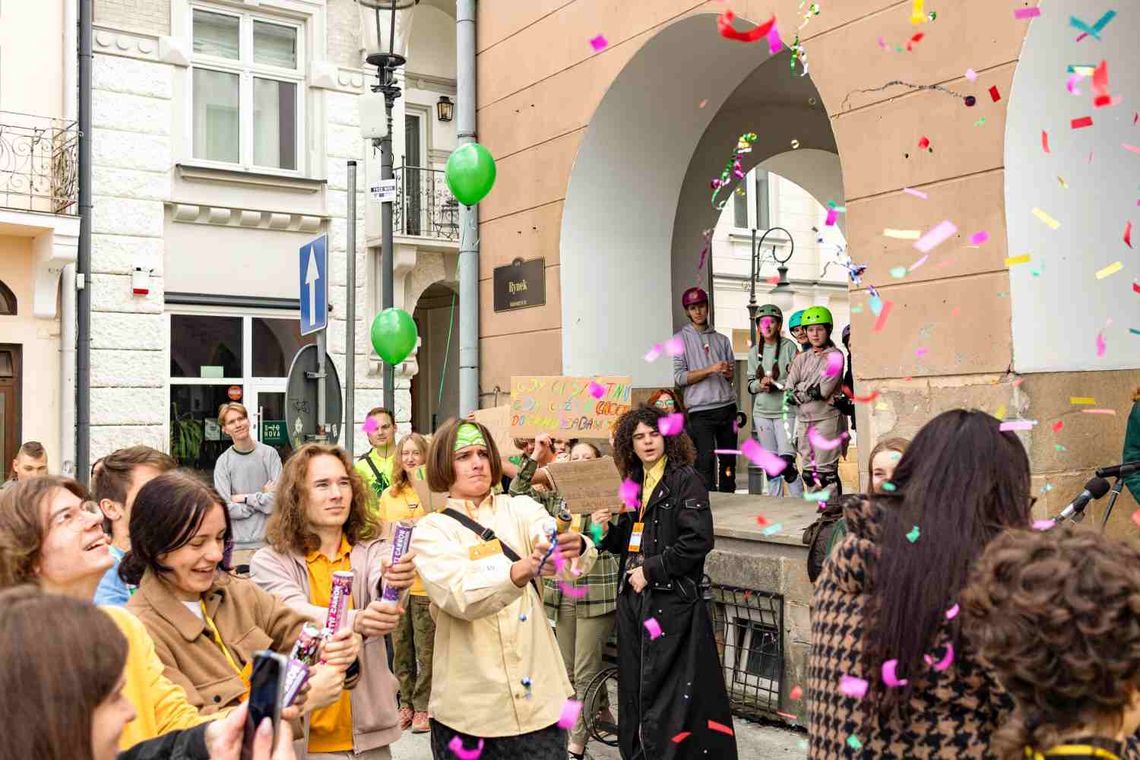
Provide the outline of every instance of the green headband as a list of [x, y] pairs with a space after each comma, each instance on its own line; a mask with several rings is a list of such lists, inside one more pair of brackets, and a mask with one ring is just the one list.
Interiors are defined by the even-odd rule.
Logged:
[[463, 448], [476, 445], [487, 446], [486, 442], [479, 427], [469, 422], [465, 422], [460, 424], [457, 430], [456, 439], [453, 451], [457, 451]]

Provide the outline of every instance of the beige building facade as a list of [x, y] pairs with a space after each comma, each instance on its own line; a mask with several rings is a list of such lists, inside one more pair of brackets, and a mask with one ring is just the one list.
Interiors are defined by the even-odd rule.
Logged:
[[[867, 266], [860, 283], [849, 282], [857, 390], [879, 398], [860, 408], [860, 437], [909, 436], [940, 410], [964, 405], [1035, 424], [1021, 435], [1030, 453], [1041, 514], [1055, 512], [1098, 466], [1118, 462], [1132, 390], [1140, 383], [1140, 310], [1128, 283], [1138, 275], [1135, 255], [1119, 236], [1134, 207], [1135, 155], [1120, 149], [1133, 114], [1129, 106], [1099, 109], [1065, 91], [1066, 64], [1110, 60], [1113, 91], [1129, 102], [1140, 95], [1134, 20], [1119, 14], [1093, 47], [1066, 26], [1070, 14], [1095, 22], [1112, 3], [1042, 0], [1040, 19], [1015, 20], [1007, 3], [963, 0], [917, 28], [910, 21], [910, 4], [872, 0], [824, 4], [800, 31], [810, 68], [791, 67], [788, 50], [770, 58], [767, 47], [725, 40], [715, 28], [724, 3], [677, 0], [631, 3], [620, 0], [489, 0], [478, 5], [479, 139], [498, 159], [498, 184], [481, 205], [481, 392], [508, 388], [512, 374], [631, 374], [642, 388], [670, 383], [667, 367], [642, 361], [645, 350], [680, 326], [679, 293], [709, 276], [697, 266], [702, 232], [716, 224], [708, 181], [719, 174], [742, 132], [759, 135], [743, 169], [776, 160], [780, 174], [810, 191], [815, 168], [794, 155], [811, 149], [837, 156], [833, 175], [813, 179], [841, 187], [847, 262]], [[489, 294], [493, 269], [517, 258], [544, 258], [547, 296], [544, 307], [496, 314]], [[776, 15], [785, 42], [794, 38], [801, 4], [791, 0], [734, 3], [740, 26]], [[928, 231], [946, 219], [959, 231], [923, 258], [911, 239], [883, 236], [886, 229]], [[1126, 493], [1113, 521], [1123, 527], [1135, 507]], [[1095, 128], [1074, 131], [1070, 121], [1090, 112]], [[1119, 259], [1124, 271], [1100, 278], [1095, 274]], [[1041, 152], [1041, 131], [1052, 137], [1052, 153]], [[1093, 399], [1097, 414], [1071, 399]], [[590, 41], [600, 34], [607, 44], [596, 52]], [[988, 242], [971, 245], [977, 232], [987, 232]], [[1034, 208], [1061, 224], [1043, 224]]]

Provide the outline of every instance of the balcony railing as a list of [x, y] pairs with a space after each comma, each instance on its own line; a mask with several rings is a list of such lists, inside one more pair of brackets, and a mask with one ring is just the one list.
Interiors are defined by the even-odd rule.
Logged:
[[75, 122], [40, 116], [0, 111], [0, 208], [75, 216], [78, 212], [78, 153], [79, 133]]
[[431, 238], [453, 241], [458, 239], [458, 202], [448, 189], [443, 170], [404, 166], [396, 168], [393, 173], [397, 181], [397, 198], [393, 206], [393, 227], [396, 235]]

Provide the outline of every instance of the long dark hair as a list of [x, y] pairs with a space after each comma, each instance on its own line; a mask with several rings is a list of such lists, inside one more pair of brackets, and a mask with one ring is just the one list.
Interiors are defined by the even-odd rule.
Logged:
[[[971, 567], [989, 542], [1006, 528], [1027, 526], [1030, 513], [1030, 475], [1027, 454], [1015, 434], [999, 431], [999, 421], [985, 412], [959, 409], [942, 413], [921, 428], [900, 461], [892, 479], [897, 490], [871, 497], [884, 505], [879, 554], [871, 569], [864, 664], [874, 688], [872, 699], [886, 715], [906, 703], [915, 685], [928, 672], [922, 658], [934, 644], [935, 634], [968, 578]], [[897, 677], [909, 679], [907, 686], [886, 688], [878, 677], [883, 661], [897, 659]], [[956, 652], [961, 650], [956, 619], [950, 632]], [[916, 541], [908, 538], [916, 526], [920, 530]]]
[[[667, 415], [655, 407], [642, 405], [623, 414], [616, 423], [613, 443], [615, 463], [623, 477], [627, 477], [638, 483], [644, 482], [644, 467], [633, 446], [633, 435], [639, 423], [643, 423], [654, 430], [658, 430], [659, 421]], [[696, 459], [695, 449], [691, 440], [686, 433], [682, 432], [676, 435], [664, 437], [664, 451], [669, 463], [676, 465], [691, 465]]]
[[148, 568], [157, 575], [171, 570], [160, 562], [159, 557], [180, 548], [188, 543], [197, 532], [208, 512], [217, 505], [223, 511], [225, 522], [226, 555], [221, 564], [222, 570], [229, 570], [229, 548], [233, 539], [231, 520], [224, 501], [215, 490], [192, 476], [179, 472], [169, 472], [156, 477], [141, 488], [135, 498], [131, 513], [129, 527], [131, 549], [123, 558], [119, 567], [119, 576], [127, 584], [138, 585]]
[[6, 719], [5, 729], [0, 734], [0, 756], [11, 758], [36, 758], [40, 760], [92, 760], [92, 719], [95, 708], [113, 693], [124, 671], [128, 650], [127, 642], [109, 615], [90, 604], [64, 596], [44, 594], [33, 586], [17, 586], [0, 593], [0, 641], [4, 641], [5, 655], [0, 662], [0, 712]]

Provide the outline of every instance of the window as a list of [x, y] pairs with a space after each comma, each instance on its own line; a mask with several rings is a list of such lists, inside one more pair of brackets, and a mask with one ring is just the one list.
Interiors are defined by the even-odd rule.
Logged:
[[4, 283], [0, 280], [0, 315], [7, 316], [13, 316], [18, 314], [18, 301], [13, 291]]
[[769, 196], [769, 173], [765, 170], [756, 168], [750, 171], [737, 187], [733, 195], [733, 226], [740, 229], [754, 228], [764, 230], [771, 228]]
[[755, 169], [754, 173], [755, 177], [755, 190], [754, 194], [756, 206], [757, 229], [767, 229], [771, 228], [769, 196], [769, 173], [765, 170]]
[[301, 144], [303, 61], [300, 47], [301, 29], [296, 25], [225, 12], [195, 8], [192, 12], [193, 61], [192, 72], [192, 156], [197, 159], [265, 169], [297, 171]]

